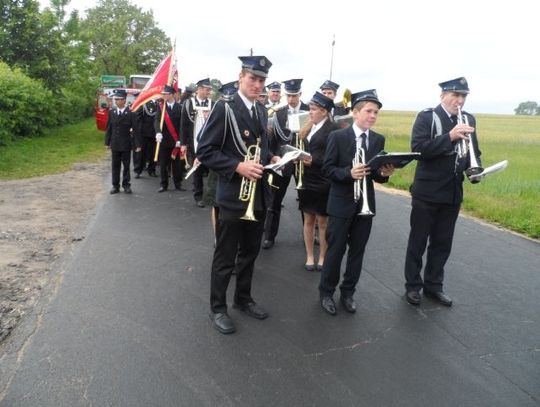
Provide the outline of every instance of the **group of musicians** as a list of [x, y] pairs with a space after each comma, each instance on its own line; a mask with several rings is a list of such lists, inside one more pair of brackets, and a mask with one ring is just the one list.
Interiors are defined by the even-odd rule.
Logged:
[[[255, 262], [261, 248], [273, 248], [278, 231], [282, 202], [292, 177], [297, 185], [306, 253], [305, 270], [320, 271], [319, 299], [322, 310], [331, 315], [337, 315], [337, 308], [333, 295], [339, 284], [341, 306], [349, 313], [357, 312], [354, 297], [375, 212], [375, 195], [373, 182], [386, 183], [395, 170], [392, 165], [382, 165], [373, 171], [365, 164], [385, 147], [385, 137], [372, 130], [382, 105], [375, 88], [350, 94], [350, 105], [334, 103], [339, 84], [326, 80], [306, 105], [301, 100], [301, 78], [265, 84], [272, 63], [264, 56], [240, 56], [241, 66], [238, 80], [221, 86], [222, 98], [214, 103], [209, 99], [211, 86], [208, 79], [199, 80], [195, 94], [180, 105], [174, 101], [174, 88], [165, 86], [162, 103], [151, 103], [132, 114], [152, 117], [159, 156], [161, 192], [167, 190], [171, 174], [177, 189], [181, 189], [186, 162], [196, 167], [193, 173], [194, 200], [203, 208], [203, 190], [209, 191], [214, 209], [215, 248], [211, 267], [210, 316], [213, 327], [223, 334], [235, 333], [235, 325], [228, 312], [226, 293], [232, 275], [236, 274], [233, 307], [251, 317], [265, 320], [269, 313], [251, 297], [251, 289]], [[405, 263], [405, 298], [412, 306], [421, 304], [420, 291], [444, 305], [451, 306], [453, 301], [443, 290], [444, 266], [450, 253], [454, 229], [462, 198], [463, 173], [469, 164], [467, 154], [459, 154], [459, 145], [466, 140], [479, 158], [474, 116], [460, 111], [470, 90], [464, 77], [441, 83], [441, 102], [436, 108], [423, 110], [417, 117], [412, 132], [411, 150], [421, 153], [412, 187], [411, 229]], [[298, 159], [282, 165], [278, 173], [267, 172], [264, 166], [279, 163], [286, 150], [298, 152]], [[113, 150], [113, 194], [119, 191], [119, 161]], [[309, 118], [300, 129], [291, 129], [290, 118], [303, 112]], [[122, 113], [113, 112], [107, 131], [106, 144], [114, 140], [115, 121]], [[421, 275], [422, 260], [427, 245], [427, 258], [423, 279]], [[350, 117], [353, 125], [343, 127], [339, 118]], [[459, 112], [469, 119], [458, 124], [454, 118]], [[140, 135], [135, 140], [135, 150], [140, 151], [143, 146]], [[319, 242], [319, 255], [314, 254], [317, 229]], [[282, 84], [287, 104], [280, 105]], [[341, 262], [346, 254], [346, 266], [342, 277]], [[163, 128], [160, 123], [161, 109], [165, 109]], [[155, 174], [155, 166], [148, 165], [148, 174]], [[265, 93], [265, 106], [259, 97]], [[206, 176], [208, 186], [202, 185]]]

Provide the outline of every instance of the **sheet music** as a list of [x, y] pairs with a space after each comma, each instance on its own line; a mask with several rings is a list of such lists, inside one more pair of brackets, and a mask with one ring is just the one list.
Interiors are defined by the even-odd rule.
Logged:
[[504, 160], [495, 164], [484, 169], [485, 170], [481, 173], [476, 175], [472, 175], [468, 178], [472, 181], [479, 180], [486, 176], [503, 170], [507, 167], [508, 163], [508, 160]]
[[301, 159], [312, 156], [310, 154], [304, 151], [291, 146], [287, 146], [287, 152], [283, 155], [279, 161], [273, 164], [268, 164], [263, 168], [276, 172], [280, 171], [286, 164], [297, 159]]

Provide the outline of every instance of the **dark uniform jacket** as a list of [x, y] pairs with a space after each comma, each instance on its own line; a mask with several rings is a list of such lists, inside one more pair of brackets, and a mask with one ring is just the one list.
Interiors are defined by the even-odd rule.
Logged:
[[[353, 126], [347, 128], [334, 131], [330, 133], [323, 165], [323, 171], [329, 179], [331, 183], [327, 207], [327, 211], [330, 216], [334, 216], [342, 218], [347, 218], [355, 215], [362, 204], [362, 198], [357, 204], [354, 200], [354, 180], [351, 175], [352, 162], [356, 152], [356, 139]], [[385, 142], [385, 137], [377, 133], [370, 129], [368, 141], [368, 150], [366, 154], [366, 162], [382, 150], [384, 150]], [[372, 212], [375, 213], [375, 196], [373, 184], [373, 180], [380, 183], [384, 183], [388, 181], [388, 177], [382, 177], [376, 172], [372, 172], [366, 179], [367, 183], [368, 199], [369, 206]]]
[[329, 119], [327, 119], [320, 129], [315, 132], [309, 142], [306, 137], [304, 140], [305, 150], [311, 154], [312, 158], [312, 162], [310, 166], [304, 166], [303, 185], [305, 189], [327, 193], [330, 187], [329, 180], [322, 170], [327, 144], [329, 133], [337, 129], [337, 125]]
[[[182, 105], [182, 109], [180, 125], [180, 138], [181, 144], [187, 146], [189, 158], [191, 162], [195, 156], [194, 145], [194, 138], [198, 135], [194, 135], [194, 130], [196, 115], [196, 111], [193, 107], [193, 98], [189, 98], [184, 101]], [[207, 98], [205, 106], [212, 106], [212, 101]], [[198, 99], [194, 98], [196, 106], [200, 106]]]
[[[154, 118], [154, 128], [156, 133], [162, 132], [163, 138], [161, 145], [164, 148], [175, 148], [175, 143], [174, 139], [169, 130], [166, 124], [165, 117], [163, 123], [163, 127], [164, 128], [160, 129], [161, 116], [161, 107], [162, 106], [158, 105], [157, 112]], [[175, 102], [171, 109], [166, 102], [165, 104], [167, 107], [167, 111], [179, 138], [180, 123], [181, 113], [181, 105]]]
[[[217, 204], [222, 208], [231, 211], [245, 211], [249, 203], [238, 200], [242, 178], [235, 170], [239, 163], [244, 160], [244, 156], [237, 150], [232, 128], [225, 120], [225, 104], [229, 106], [234, 113], [240, 134], [247, 147], [256, 144], [256, 134], [260, 132], [261, 164], [268, 165], [273, 154], [269, 150], [268, 140], [266, 132], [267, 124], [267, 112], [263, 105], [258, 102], [255, 104], [258, 113], [259, 123], [258, 129], [247, 108], [240, 96], [236, 93], [230, 101], [221, 100], [216, 103], [201, 134], [197, 150], [197, 157], [203, 165], [218, 173], [219, 179], [216, 195]], [[255, 210], [265, 210], [269, 203], [271, 195], [267, 183], [258, 180], [256, 189]]]
[[120, 115], [118, 108], [114, 107], [110, 109], [105, 137], [105, 145], [110, 146], [111, 150], [118, 151], [130, 151], [134, 147], [140, 147], [139, 134], [137, 130], [137, 123], [135, 113], [133, 112], [126, 106], [123, 112]]
[[154, 122], [156, 114], [158, 108], [156, 102], [151, 101], [146, 103], [146, 105], [142, 106], [135, 112], [137, 120], [138, 128], [140, 137], [147, 138], [155, 138], [156, 132], [154, 126]]
[[[438, 105], [435, 109], [427, 109], [419, 113], [413, 126], [411, 142], [411, 151], [420, 152], [421, 156], [417, 164], [414, 180], [411, 189], [412, 197], [429, 202], [457, 205], [461, 203], [463, 198], [463, 183], [464, 177], [463, 172], [469, 165], [469, 155], [461, 159], [457, 158], [455, 151], [456, 142], [451, 142], [449, 132], [455, 126], [442, 106]], [[475, 148], [476, 156], [481, 157], [475, 131], [472, 135]], [[467, 114], [470, 126], [475, 127], [476, 123], [472, 115]], [[440, 120], [441, 134], [438, 135], [435, 113]]]

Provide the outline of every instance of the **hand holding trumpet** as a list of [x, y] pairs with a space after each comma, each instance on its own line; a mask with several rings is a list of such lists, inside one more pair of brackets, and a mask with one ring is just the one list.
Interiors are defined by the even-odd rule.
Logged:
[[355, 164], [351, 169], [351, 174], [352, 178], [356, 180], [360, 180], [364, 178], [366, 176], [370, 174], [370, 169], [367, 165], [360, 163], [359, 164]]

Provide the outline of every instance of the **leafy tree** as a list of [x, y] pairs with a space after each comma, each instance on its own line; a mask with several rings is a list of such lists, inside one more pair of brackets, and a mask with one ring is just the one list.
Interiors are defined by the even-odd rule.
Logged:
[[[42, 14], [39, 9], [39, 2], [35, 0], [0, 0], [0, 59], [13, 68], [18, 68], [24, 73], [32, 78], [41, 80], [50, 90], [58, 91], [62, 84], [66, 82], [65, 70], [68, 63], [64, 56], [64, 47], [62, 41], [62, 28], [57, 14], [47, 8]], [[53, 4], [57, 4], [59, 10], [62, 3], [67, 4], [67, 0], [53, 0]]]
[[521, 102], [518, 107], [514, 110], [516, 115], [531, 115], [538, 114], [538, 106], [536, 102], [532, 101], [529, 101], [525, 102]]
[[81, 22], [81, 38], [89, 44], [91, 57], [100, 73], [127, 75], [138, 73], [146, 73], [151, 74], [170, 49], [170, 40], [161, 29], [157, 27], [152, 11], [145, 12], [140, 8], [133, 5], [127, 0], [99, 0], [97, 6], [88, 10], [87, 18]]

